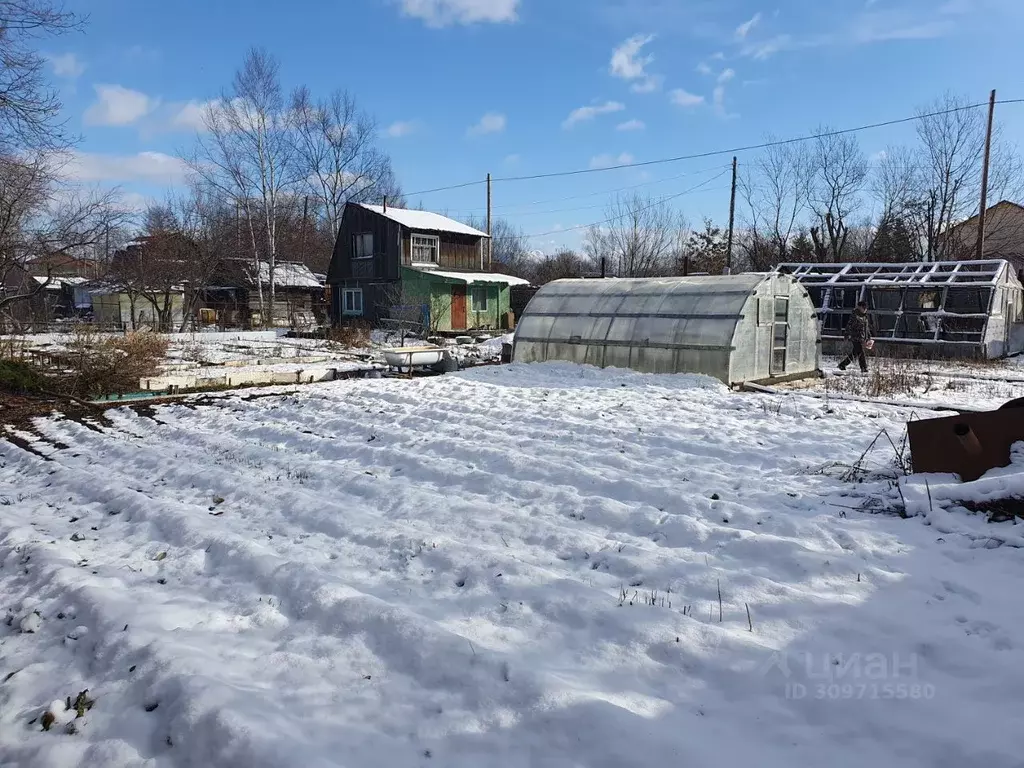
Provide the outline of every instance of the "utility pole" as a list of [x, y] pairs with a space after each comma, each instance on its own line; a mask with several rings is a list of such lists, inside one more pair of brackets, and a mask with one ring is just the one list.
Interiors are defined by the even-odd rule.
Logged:
[[492, 232], [492, 191], [491, 174], [487, 173], [487, 202], [486, 225], [486, 229], [488, 237], [487, 246], [487, 270], [493, 269], [493, 243], [491, 238]]
[[737, 159], [734, 155], [732, 162], [732, 178], [727, 246], [726, 263], [725, 274], [731, 274], [732, 270], [732, 256], [733, 250], [734, 228], [735, 205], [737, 182]]
[[980, 207], [976, 253], [976, 259], [982, 260], [984, 252], [987, 199], [991, 144], [996, 96], [996, 90], [992, 89], [990, 96], [982, 175]]

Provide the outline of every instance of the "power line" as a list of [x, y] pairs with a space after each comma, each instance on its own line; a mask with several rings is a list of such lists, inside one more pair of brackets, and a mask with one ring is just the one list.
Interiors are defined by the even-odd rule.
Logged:
[[640, 213], [678, 198], [695, 191], [720, 178], [728, 173], [728, 168], [717, 175], [678, 193], [660, 199], [648, 205], [593, 223], [557, 230], [527, 235], [526, 238], [534, 238], [567, 233], [596, 226], [601, 226], [635, 214]]
[[[989, 101], [906, 117], [799, 137], [763, 142], [755, 144], [640, 162], [622, 164], [600, 168], [589, 168], [530, 175], [492, 178], [492, 182], [530, 181], [607, 172], [631, 168], [639, 168], [718, 156], [729, 155], [842, 135], [903, 124], [911, 122], [989, 106]], [[432, 189], [407, 193], [409, 197], [465, 188], [486, 183], [484, 179]], [[995, 102], [1000, 105], [1024, 104], [1024, 99], [1006, 99]]]
[[[664, 183], [723, 169], [730, 166], [717, 165], [697, 170], [689, 171], [664, 178], [649, 180], [633, 185], [583, 194], [526, 203], [519, 203], [495, 207], [495, 211], [518, 217], [588, 210], [598, 207], [603, 207], [604, 204], [571, 209], [561, 209], [518, 212], [516, 209], [580, 199], [584, 199], [623, 192]], [[447, 211], [446, 215], [450, 216], [456, 213], [471, 216], [484, 210], [479, 208], [454, 211]]]

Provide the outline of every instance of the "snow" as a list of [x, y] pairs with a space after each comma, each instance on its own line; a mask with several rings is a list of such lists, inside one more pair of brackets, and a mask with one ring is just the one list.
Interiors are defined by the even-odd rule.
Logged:
[[450, 218], [436, 213], [425, 211], [387, 207], [386, 212], [382, 205], [359, 204], [364, 208], [387, 218], [415, 231], [444, 232], [484, 237], [489, 237], [486, 233]]
[[493, 273], [453, 272], [432, 269], [412, 268], [413, 270], [421, 273], [464, 282], [468, 284], [481, 283], [487, 283], [502, 284], [510, 286], [521, 285], [530, 285], [529, 281], [524, 279], [505, 274]]
[[856, 362], [842, 374], [837, 372], [838, 358], [830, 357], [823, 360], [822, 369], [828, 375], [823, 379], [815, 378], [777, 385], [777, 389], [820, 394], [835, 398], [845, 396], [866, 397], [904, 403], [911, 407], [930, 407], [939, 406], [972, 410], [994, 410], [1010, 400], [1024, 396], [1024, 377], [1018, 368], [1020, 358], [980, 363], [968, 361], [929, 361], [899, 360], [871, 357], [869, 361], [869, 372], [866, 376], [856, 371]]
[[[315, 289], [324, 287], [324, 283], [316, 277], [312, 271], [305, 265], [300, 263], [279, 261], [275, 264], [274, 275], [274, 282], [276, 287], [293, 288], [306, 288]], [[259, 266], [259, 278], [261, 283], [270, 285], [270, 268], [268, 263], [262, 261]]]
[[[869, 454], [865, 482], [847, 482], [832, 463], [854, 464], [882, 427], [899, 436], [907, 414], [901, 408], [731, 393], [713, 379], [548, 365], [495, 366], [437, 378], [330, 383], [253, 399], [248, 393], [143, 410], [111, 409], [105, 426], [52, 417], [14, 435], [36, 453], [0, 441], [0, 606], [9, 617], [0, 634], [0, 762], [45, 768], [345, 766], [852, 766], [1020, 766], [1017, 706], [1024, 679], [1016, 646], [1024, 620], [1024, 569], [1011, 524], [990, 525], [948, 505], [908, 519], [856, 511], [866, 500], [893, 500], [885, 453]], [[1024, 493], [1019, 464], [978, 481]], [[96, 704], [79, 719], [63, 703], [85, 689]], [[49, 706], [63, 724], [44, 733], [38, 720]], [[41, 620], [33, 635], [18, 628], [36, 610]], [[920, 505], [912, 480], [906, 505]]]

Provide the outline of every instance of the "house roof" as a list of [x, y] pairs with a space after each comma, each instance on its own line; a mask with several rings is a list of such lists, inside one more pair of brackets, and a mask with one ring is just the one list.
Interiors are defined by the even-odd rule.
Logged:
[[90, 279], [86, 277], [74, 276], [69, 277], [53, 276], [49, 278], [42, 276], [34, 276], [33, 279], [40, 285], [46, 284], [55, 288], [59, 288], [65, 286], [80, 286], [88, 283]]
[[432, 212], [389, 207], [385, 210], [384, 206], [364, 204], [359, 203], [360, 206], [412, 230], [432, 232], [443, 232], [468, 235], [479, 237], [489, 237], [486, 233], [450, 218]]
[[[324, 283], [316, 277], [306, 265], [295, 262], [286, 262], [278, 261], [275, 266], [274, 275], [274, 282], [276, 287], [297, 288], [322, 288]], [[261, 283], [270, 284], [270, 273], [269, 264], [261, 261], [259, 275]]]
[[[1002, 200], [986, 209], [986, 214], [1002, 207], [1008, 207], [1020, 210], [1024, 210], [1024, 205], [1008, 200]], [[975, 214], [952, 225], [950, 229], [954, 231], [968, 224], [976, 223], [979, 218], [980, 214]]]
[[405, 267], [412, 271], [427, 275], [441, 278], [447, 281], [460, 282], [468, 284], [486, 283], [495, 284], [502, 284], [510, 286], [519, 285], [529, 285], [529, 281], [524, 279], [505, 274], [495, 273], [455, 272], [430, 269], [421, 269]]

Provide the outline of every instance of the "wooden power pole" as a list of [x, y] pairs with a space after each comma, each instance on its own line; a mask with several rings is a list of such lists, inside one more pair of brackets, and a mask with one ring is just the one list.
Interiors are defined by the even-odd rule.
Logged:
[[734, 228], [735, 206], [737, 182], [737, 158], [733, 156], [732, 165], [732, 177], [727, 246], [726, 263], [725, 274], [731, 274], [732, 270], [732, 260], [734, 233]]
[[487, 173], [487, 201], [486, 224], [486, 231], [488, 236], [487, 247], [487, 262], [486, 269], [490, 271], [493, 267], [493, 243], [491, 238], [492, 232], [492, 191], [491, 174]]
[[982, 173], [980, 206], [976, 252], [976, 259], [981, 260], [984, 256], [985, 234], [988, 186], [991, 144], [996, 96], [996, 90], [992, 89], [990, 96]]

